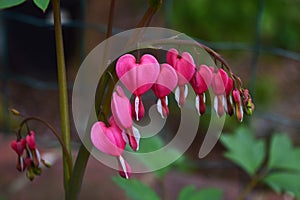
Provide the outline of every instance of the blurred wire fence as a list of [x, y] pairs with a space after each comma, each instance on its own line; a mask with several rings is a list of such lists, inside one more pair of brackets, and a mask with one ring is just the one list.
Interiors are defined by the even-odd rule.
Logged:
[[[33, 27], [50, 30], [53, 29], [53, 24], [48, 21], [50, 20], [14, 10], [9, 9], [0, 11], [2, 25], [1, 36], [1, 66], [2, 66], [0, 79], [2, 87], [2, 107], [3, 125], [2, 129], [5, 131], [9, 128], [9, 113], [8, 109], [10, 92], [7, 86], [10, 81], [13, 81], [19, 84], [25, 85], [34, 89], [41, 90], [58, 90], [56, 81], [46, 81], [40, 78], [33, 77], [19, 73], [14, 72], [11, 68], [9, 62], [8, 57], [14, 55], [8, 55], [9, 44], [7, 39], [9, 36], [7, 22], [16, 22], [19, 24], [29, 25]], [[248, 51], [252, 52], [251, 70], [250, 79], [250, 87], [253, 88], [255, 82], [259, 56], [263, 53], [275, 55], [291, 59], [300, 62], [300, 54], [296, 52], [290, 51], [284, 49], [268, 46], [263, 46], [261, 43], [261, 35], [262, 17], [264, 10], [265, 0], [259, 0], [258, 9], [258, 13], [256, 17], [256, 29], [253, 43], [223, 42], [218, 42], [214, 43], [205, 41], [195, 38], [194, 39], [211, 47], [217, 50], [231, 50]], [[83, 58], [85, 54], [84, 49], [84, 30], [93, 30], [102, 33], [106, 33], [106, 25], [104, 24], [90, 23], [84, 20], [85, 8], [85, 1], [80, 0], [78, 7], [80, 9], [77, 14], [80, 18], [70, 19], [63, 23], [63, 28], [71, 28], [76, 29], [79, 34], [79, 45], [80, 57]], [[300, 121], [292, 119], [288, 119], [287, 117], [263, 113], [260, 117], [277, 122], [300, 129]], [[172, 5], [172, 0], [166, 0], [164, 8], [167, 24], [170, 17], [170, 8]], [[122, 29], [114, 28], [113, 31], [114, 34], [123, 31]], [[72, 86], [72, 83], [69, 83], [69, 90]], [[22, 66], [22, 68], [26, 68], [28, 66]], [[13, 58], [18, 60], [20, 58]]]

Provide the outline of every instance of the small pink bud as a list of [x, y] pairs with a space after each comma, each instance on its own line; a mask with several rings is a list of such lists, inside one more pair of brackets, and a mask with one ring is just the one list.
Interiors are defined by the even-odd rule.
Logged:
[[229, 77], [228, 76], [228, 81], [225, 89], [226, 95], [227, 96], [229, 96], [233, 88], [233, 80]]
[[238, 120], [238, 121], [242, 122], [243, 118], [243, 111], [241, 99], [240, 93], [238, 89], [234, 89], [232, 93], [234, 104], [235, 102], [235, 113]]

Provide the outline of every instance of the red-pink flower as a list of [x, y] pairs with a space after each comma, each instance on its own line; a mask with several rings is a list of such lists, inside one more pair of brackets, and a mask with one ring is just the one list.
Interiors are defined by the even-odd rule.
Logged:
[[41, 159], [39, 151], [36, 147], [35, 134], [33, 131], [31, 131], [27, 134], [26, 138], [26, 142], [28, 147], [30, 151], [29, 150], [29, 155], [33, 162], [36, 167], [38, 167], [40, 163]]
[[243, 111], [241, 97], [240, 93], [238, 89], [234, 89], [232, 93], [234, 104], [235, 102], [235, 113], [238, 120], [238, 121], [242, 122], [243, 118]]
[[132, 113], [136, 120], [140, 120], [144, 115], [144, 109], [141, 98], [141, 95], [148, 91], [152, 86], [155, 82], [158, 76], [160, 68], [158, 62], [155, 57], [149, 54], [143, 55], [138, 62], [133, 55], [129, 54], [125, 54], [119, 58], [116, 64], [116, 73], [120, 80], [125, 86], [125, 87], [135, 95], [134, 104], [134, 112]]
[[214, 108], [216, 112], [219, 117], [223, 116], [223, 115], [225, 111], [225, 103], [226, 105], [225, 96], [225, 92], [228, 81], [228, 76], [226, 72], [222, 69], [218, 69], [218, 71], [214, 71], [213, 73], [212, 80], [212, 87], [213, 91], [216, 96], [214, 98]]
[[194, 73], [195, 69], [195, 64], [193, 58], [190, 53], [186, 52], [183, 52], [180, 56], [176, 49], [172, 48], [167, 53], [166, 59], [167, 63], [171, 65], [176, 71], [178, 76], [178, 87], [175, 92], [175, 96], [179, 106], [183, 106], [185, 102], [185, 99], [188, 93], [188, 88], [186, 84], [190, 81]]
[[205, 92], [211, 84], [212, 77], [212, 73], [210, 69], [210, 68], [205, 65], [200, 65], [202, 66], [198, 67], [194, 74], [193, 78], [190, 81], [190, 83], [194, 90], [196, 94], [196, 98], [195, 103], [197, 110], [199, 114], [200, 115], [204, 114], [206, 109], [205, 102]]
[[157, 102], [157, 108], [159, 113], [161, 114], [162, 118], [166, 118], [167, 117], [169, 113], [168, 104], [168, 96], [176, 86], [178, 81], [177, 75], [175, 70], [168, 64], [161, 64], [160, 71], [160, 73], [157, 79], [155, 84], [151, 87], [157, 97], [159, 98]]
[[112, 114], [116, 123], [121, 130], [122, 130], [127, 134], [131, 148], [136, 151], [138, 150], [139, 146], [139, 142], [140, 136], [139, 131], [135, 128], [133, 127], [133, 123], [131, 115], [131, 107], [130, 103], [128, 99], [125, 95], [121, 87], [117, 85], [116, 90], [113, 94], [111, 104], [111, 108]]
[[23, 153], [26, 147], [26, 141], [23, 139], [19, 139], [21, 140], [15, 140], [11, 142], [11, 148], [16, 152], [18, 156], [18, 160], [17, 165], [16, 167], [18, 171], [24, 171], [25, 168], [24, 164]]
[[231, 116], [234, 112], [234, 110], [232, 104], [232, 98], [231, 94], [233, 87], [233, 80], [229, 77], [228, 76], [228, 81], [227, 85], [225, 89], [226, 96], [225, 111]]

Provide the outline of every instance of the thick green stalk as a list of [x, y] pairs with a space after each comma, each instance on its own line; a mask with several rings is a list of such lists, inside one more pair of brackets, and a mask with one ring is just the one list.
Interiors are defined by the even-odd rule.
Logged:
[[66, 194], [66, 200], [77, 200], [79, 197], [81, 187], [86, 167], [90, 154], [90, 152], [86, 149], [84, 145], [82, 144], [79, 150], [72, 175], [70, 181], [69, 189]]
[[[70, 157], [71, 157], [70, 138], [70, 128], [69, 117], [68, 104], [67, 85], [66, 76], [65, 61], [64, 52], [63, 39], [61, 23], [60, 8], [60, 0], [52, 0], [53, 13], [54, 17], [56, 47], [57, 62], [58, 72], [59, 97], [60, 110], [61, 124], [62, 139], [64, 143]], [[68, 185], [71, 173], [72, 173], [68, 166], [67, 157], [63, 151], [63, 161], [64, 181], [65, 191], [68, 191]]]

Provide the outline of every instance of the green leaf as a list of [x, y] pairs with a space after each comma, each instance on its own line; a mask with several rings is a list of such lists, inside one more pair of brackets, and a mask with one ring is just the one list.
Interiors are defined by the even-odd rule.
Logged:
[[244, 128], [240, 128], [233, 134], [223, 134], [221, 137], [221, 143], [229, 150], [225, 154], [225, 156], [246, 171], [249, 175], [254, 175], [259, 168], [262, 164], [264, 160], [266, 151], [266, 146], [264, 141], [255, 139], [248, 129]]
[[190, 185], [188, 186], [187, 186], [181, 190], [179, 196], [178, 195], [178, 200], [198, 200], [202, 199], [217, 200], [221, 200], [222, 198], [222, 190], [213, 188], [208, 188], [202, 189], [197, 191], [194, 185]]
[[300, 174], [291, 173], [285, 172], [280, 172], [278, 173], [273, 173], [264, 178], [263, 181], [267, 184], [274, 190], [279, 193], [284, 192], [289, 192], [293, 194], [298, 198], [300, 199]]
[[50, 0], [33, 0], [36, 6], [40, 8], [43, 12], [45, 12], [49, 4]]
[[26, 1], [27, 0], [0, 0], [0, 9], [2, 9], [12, 7], [20, 4]]
[[[156, 176], [159, 178], [163, 178], [168, 172], [171, 168], [175, 166], [178, 168], [184, 168], [183, 165], [186, 165], [186, 160], [184, 156], [182, 154], [179, 158], [180, 153], [178, 150], [174, 149], [167, 149], [167, 150], [155, 157], [150, 158], [152, 159], [142, 157], [138, 157], [141, 162], [149, 168], [156, 168], [157, 164], [161, 162], [167, 158], [172, 158], [179, 157], [176, 161], [172, 163], [172, 164], [161, 169], [155, 171]], [[155, 136], [153, 137], [141, 139], [140, 144], [140, 148], [138, 152], [136, 153], [143, 153], [152, 152], [160, 149], [164, 147], [165, 145], [163, 140], [159, 136]]]
[[115, 183], [126, 192], [126, 194], [130, 199], [135, 200], [141, 200], [139, 199], [148, 200], [160, 200], [159, 196], [157, 195], [155, 191], [154, 191], [139, 180], [131, 179], [128, 180], [120, 177], [112, 177], [112, 179], [114, 182]]
[[292, 143], [289, 137], [285, 134], [276, 134], [272, 137], [270, 147], [270, 154], [268, 164], [268, 168], [269, 170], [273, 169], [292, 170], [296, 170], [300, 171], [300, 148], [294, 148], [292, 147]]

